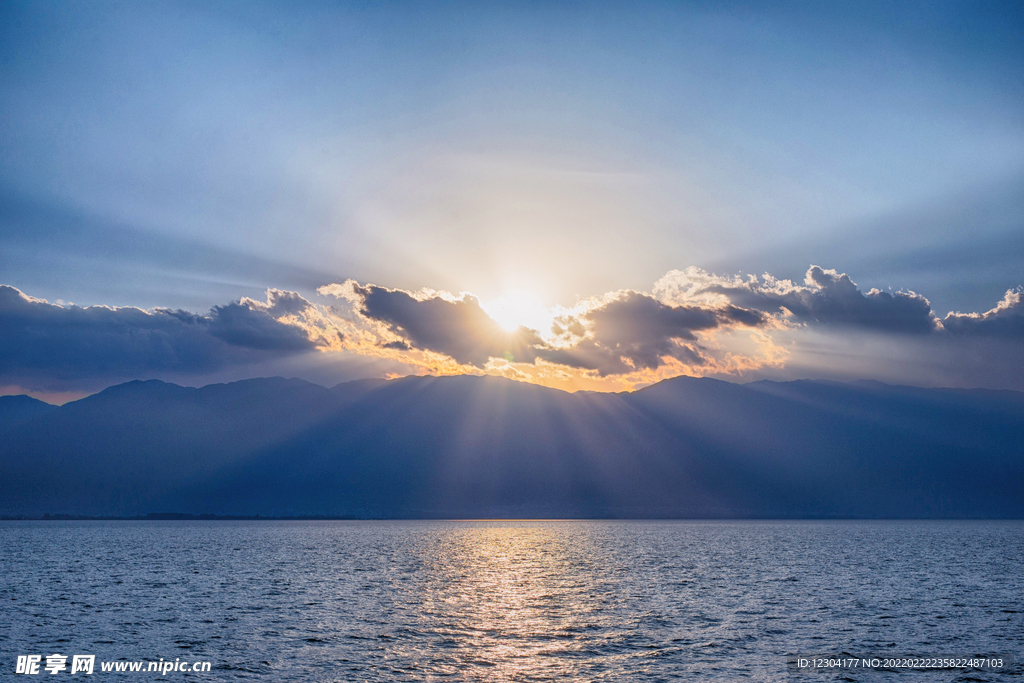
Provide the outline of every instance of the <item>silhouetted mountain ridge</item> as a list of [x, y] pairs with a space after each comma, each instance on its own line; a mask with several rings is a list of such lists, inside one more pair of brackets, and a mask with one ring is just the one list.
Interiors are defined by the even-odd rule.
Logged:
[[19, 396], [0, 399], [0, 514], [144, 515], [154, 511], [231, 515], [322, 515], [384, 517], [1024, 517], [1024, 393], [896, 387], [873, 382], [756, 382], [743, 385], [702, 378], [678, 377], [629, 394], [569, 393], [494, 377], [453, 376], [358, 381], [327, 388], [297, 379], [269, 378], [191, 388], [151, 380], [125, 383], [59, 408]]
[[40, 416], [44, 415], [56, 409], [56, 407], [44, 402], [25, 395], [15, 395], [11, 396], [0, 396], [0, 434]]

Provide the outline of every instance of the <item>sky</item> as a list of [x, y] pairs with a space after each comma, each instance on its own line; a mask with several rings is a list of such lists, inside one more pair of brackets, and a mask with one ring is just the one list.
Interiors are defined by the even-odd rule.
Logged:
[[428, 374], [495, 374], [570, 390], [629, 391], [681, 373], [739, 381], [812, 378], [1024, 390], [1024, 10], [1018, 2], [263, 3], [6, 2], [0, 10], [0, 393], [27, 393], [59, 403], [126, 380], [157, 378], [192, 385], [269, 375], [297, 376], [326, 385], [355, 378]]

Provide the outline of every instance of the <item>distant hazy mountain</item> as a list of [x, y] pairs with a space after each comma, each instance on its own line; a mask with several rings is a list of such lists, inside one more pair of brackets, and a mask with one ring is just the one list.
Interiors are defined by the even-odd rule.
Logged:
[[0, 397], [0, 514], [135, 515], [161, 511], [282, 516], [313, 514], [376, 517], [1024, 517], [1024, 394], [1006, 391], [921, 389], [862, 382], [850, 384], [808, 381], [738, 385], [709, 379], [676, 378], [631, 394], [572, 394], [496, 378], [460, 376], [350, 382], [329, 389], [299, 380], [260, 379], [194, 389], [156, 381], [126, 383], [58, 408], [24, 397]]

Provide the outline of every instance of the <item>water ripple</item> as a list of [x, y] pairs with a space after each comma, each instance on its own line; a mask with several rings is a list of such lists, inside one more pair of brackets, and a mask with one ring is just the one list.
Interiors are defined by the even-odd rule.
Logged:
[[[17, 654], [89, 653], [101, 660], [190, 658], [214, 663], [204, 680], [393, 681], [533, 681], [792, 680], [784, 658], [801, 652], [914, 655], [1022, 654], [1024, 643], [1024, 523], [1003, 522], [1, 522], [0, 527], [0, 639], [8, 672]], [[1019, 663], [1013, 673], [962, 673], [836, 672], [812, 680], [992, 680], [1022, 673]]]

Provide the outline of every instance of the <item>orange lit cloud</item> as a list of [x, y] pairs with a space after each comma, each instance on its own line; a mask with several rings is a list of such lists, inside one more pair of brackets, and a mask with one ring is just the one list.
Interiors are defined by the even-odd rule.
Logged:
[[680, 374], [735, 374], [768, 363], [778, 363], [778, 353], [764, 354], [768, 338], [760, 334], [758, 343], [747, 343], [754, 356], [723, 348], [716, 341], [716, 334], [746, 328], [752, 331], [771, 324], [769, 316], [728, 304], [672, 306], [644, 293], [629, 291], [615, 292], [578, 303], [574, 308], [557, 310], [551, 330], [542, 332], [521, 327], [512, 333], [505, 330], [490, 317], [473, 295], [430, 291], [411, 292], [349, 282], [322, 287], [318, 293], [338, 298], [340, 306], [331, 313], [344, 349], [394, 359], [433, 374], [490, 374], [572, 390], [626, 390]]

